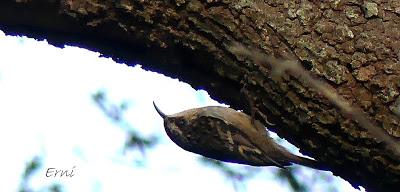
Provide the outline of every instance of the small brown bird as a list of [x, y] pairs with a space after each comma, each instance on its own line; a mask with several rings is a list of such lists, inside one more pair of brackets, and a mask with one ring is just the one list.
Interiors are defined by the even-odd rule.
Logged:
[[165, 131], [172, 141], [185, 150], [210, 158], [222, 161], [257, 166], [276, 166], [282, 168], [293, 163], [306, 166], [317, 169], [321, 169], [317, 161], [307, 158], [298, 156], [293, 154], [277, 143], [268, 135], [268, 132], [260, 122], [243, 113], [230, 108], [219, 106], [211, 106], [186, 110], [182, 112], [171, 115], [166, 115], [153, 103], [154, 107], [158, 113], [164, 120]]

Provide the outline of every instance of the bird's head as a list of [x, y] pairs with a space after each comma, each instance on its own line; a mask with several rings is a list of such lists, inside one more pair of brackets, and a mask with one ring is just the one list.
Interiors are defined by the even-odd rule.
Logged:
[[158, 114], [163, 118], [164, 122], [164, 127], [167, 134], [173, 142], [174, 142], [180, 146], [183, 147], [187, 141], [185, 133], [190, 127], [193, 115], [195, 114], [195, 111], [191, 110], [189, 110], [174, 114], [170, 115], [167, 115], [161, 111], [155, 103], [153, 100], [153, 104]]

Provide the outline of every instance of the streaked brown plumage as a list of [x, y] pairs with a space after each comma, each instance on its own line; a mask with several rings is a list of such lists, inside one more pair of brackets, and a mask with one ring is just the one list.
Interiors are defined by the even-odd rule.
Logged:
[[307, 158], [298, 156], [293, 154], [275, 142], [268, 134], [268, 132], [258, 120], [252, 121], [251, 117], [243, 113], [230, 108], [218, 106], [211, 106], [186, 110], [172, 115], [166, 115], [153, 103], [155, 108], [160, 115], [164, 120], [165, 131], [172, 141], [185, 150], [210, 158], [222, 161], [244, 164], [255, 166], [277, 166], [282, 168], [293, 163], [319, 169], [317, 161]]

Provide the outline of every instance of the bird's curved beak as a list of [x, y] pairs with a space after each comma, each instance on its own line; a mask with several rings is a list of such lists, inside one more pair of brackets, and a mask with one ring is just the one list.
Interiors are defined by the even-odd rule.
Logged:
[[153, 100], [153, 104], [158, 114], [164, 119], [168, 116], [164, 114], [156, 105], [154, 101]]

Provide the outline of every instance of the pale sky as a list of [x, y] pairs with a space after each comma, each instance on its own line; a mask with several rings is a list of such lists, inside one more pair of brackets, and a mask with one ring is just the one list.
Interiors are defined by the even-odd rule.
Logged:
[[[134, 191], [167, 191], [184, 192], [188, 191], [199, 192], [210, 191], [229, 192], [234, 191], [231, 183], [216, 170], [201, 164], [197, 159], [197, 155], [184, 151], [171, 142], [164, 132], [162, 121], [152, 106], [153, 99], [166, 114], [179, 112], [186, 109], [209, 105], [221, 105], [211, 99], [205, 91], [195, 90], [189, 85], [163, 75], [143, 70], [140, 66], [130, 67], [124, 64], [117, 64], [111, 59], [98, 57], [101, 54], [74, 47], [59, 48], [49, 45], [44, 41], [38, 41], [24, 37], [5, 36], [0, 30], [0, 148], [2, 159], [0, 165], [0, 191], [17, 191], [21, 177], [27, 162], [37, 155], [43, 157], [44, 165], [33, 177], [30, 184], [36, 191], [40, 191], [53, 182], [62, 183], [64, 191]], [[127, 101], [130, 106], [124, 116], [131, 126], [145, 136], [156, 134], [161, 136], [161, 142], [152, 150], [146, 152], [147, 161], [145, 167], [134, 167], [134, 160], [143, 156], [138, 152], [123, 152], [126, 135], [126, 131], [112, 123], [94, 103], [90, 96], [100, 89], [105, 90], [109, 99], [116, 103]], [[273, 173], [277, 168], [260, 168], [262, 172], [247, 183], [246, 190], [254, 192], [263, 191], [286, 192], [290, 191], [285, 183], [277, 182]], [[73, 169], [75, 177], [51, 178], [45, 176], [47, 168]], [[332, 182], [336, 182], [342, 191], [350, 192], [357, 191], [347, 182], [335, 177]], [[322, 185], [315, 187], [314, 191], [323, 190]], [[305, 176], [316, 173], [305, 171]]]

